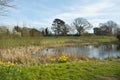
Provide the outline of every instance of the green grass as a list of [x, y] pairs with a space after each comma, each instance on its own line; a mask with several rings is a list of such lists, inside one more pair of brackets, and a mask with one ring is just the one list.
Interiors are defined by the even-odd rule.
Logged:
[[32, 66], [28, 65], [28, 66], [21, 65], [9, 66], [2, 66], [1, 64], [0, 69], [0, 80], [120, 80], [120, 60], [116, 60], [108, 61], [109, 60], [101, 61], [96, 61], [98, 60], [94, 61], [90, 60], [88, 61], [76, 61], [64, 63], [50, 64], [44, 64], [37, 66], [37, 65]]
[[115, 37], [111, 36], [81, 36], [79, 37], [48, 37], [34, 38], [16, 38], [4, 39], [0, 39], [0, 48], [8, 47], [9, 49], [9, 47], [24, 46], [34, 45], [37, 46], [48, 46], [59, 45], [74, 44], [97, 44], [107, 42], [111, 43], [110, 42], [118, 41], [117, 40]]

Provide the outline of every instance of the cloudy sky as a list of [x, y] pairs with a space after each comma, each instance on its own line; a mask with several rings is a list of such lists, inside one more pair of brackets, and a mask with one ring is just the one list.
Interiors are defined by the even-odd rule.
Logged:
[[73, 20], [78, 17], [82, 17], [85, 18], [95, 26], [96, 26], [100, 23], [103, 23], [109, 20], [112, 20], [120, 24], [120, 0], [15, 0], [11, 3], [16, 6], [15, 7], [14, 9], [10, 9], [8, 12], [7, 16], [3, 17], [0, 17], [0, 23], [1, 25], [5, 24], [10, 25], [23, 25], [37, 28], [44, 27], [51, 27], [52, 22], [55, 18], [59, 18], [63, 20], [67, 23], [69, 24], [72, 23]]

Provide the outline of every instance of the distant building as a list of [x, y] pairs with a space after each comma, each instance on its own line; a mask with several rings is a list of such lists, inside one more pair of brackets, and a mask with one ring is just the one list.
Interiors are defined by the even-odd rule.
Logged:
[[21, 37], [38, 37], [42, 36], [42, 32], [41, 32], [36, 29], [29, 28], [25, 27], [21, 28], [17, 26], [15, 26], [13, 30], [13, 34]]
[[37, 37], [42, 36], [42, 32], [41, 32], [36, 29], [31, 29], [29, 32], [31, 37]]
[[30, 37], [30, 33], [29, 33], [31, 29], [26, 27], [23, 27], [21, 30], [21, 36], [24, 37]]
[[5, 38], [9, 37], [10, 31], [9, 33], [9, 29], [5, 26], [0, 26], [0, 40], [1, 38]]
[[9, 33], [9, 31], [7, 27], [5, 26], [0, 26], [0, 34], [5, 33]]

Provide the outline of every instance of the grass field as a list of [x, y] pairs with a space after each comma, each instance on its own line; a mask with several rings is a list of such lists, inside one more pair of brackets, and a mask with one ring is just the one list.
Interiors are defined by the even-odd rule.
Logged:
[[110, 43], [108, 42], [113, 42], [117, 40], [116, 37], [110, 36], [82, 36], [78, 37], [48, 37], [34, 38], [14, 38], [4, 39], [0, 39], [0, 48], [5, 48], [9, 47], [7, 48], [11, 47], [22, 46], [28, 46], [32, 45], [37, 46], [49, 46], [58, 45], [73, 44], [97, 44], [106, 42]]
[[76, 61], [64, 63], [50, 64], [44, 64], [37, 66], [37, 65], [32, 66], [28, 65], [24, 66], [26, 65], [9, 65], [11, 64], [7, 65], [8, 64], [4, 65], [0, 64], [0, 80], [120, 80], [120, 60], [116, 60], [108, 61], [109, 60], [101, 61], [97, 61], [99, 60], [94, 61], [90, 60], [91, 61], [77, 61], [76, 63]]

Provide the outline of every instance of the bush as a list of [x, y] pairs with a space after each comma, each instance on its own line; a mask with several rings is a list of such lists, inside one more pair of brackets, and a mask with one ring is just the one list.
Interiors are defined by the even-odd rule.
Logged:
[[120, 41], [120, 34], [116, 36], [119, 41]]

